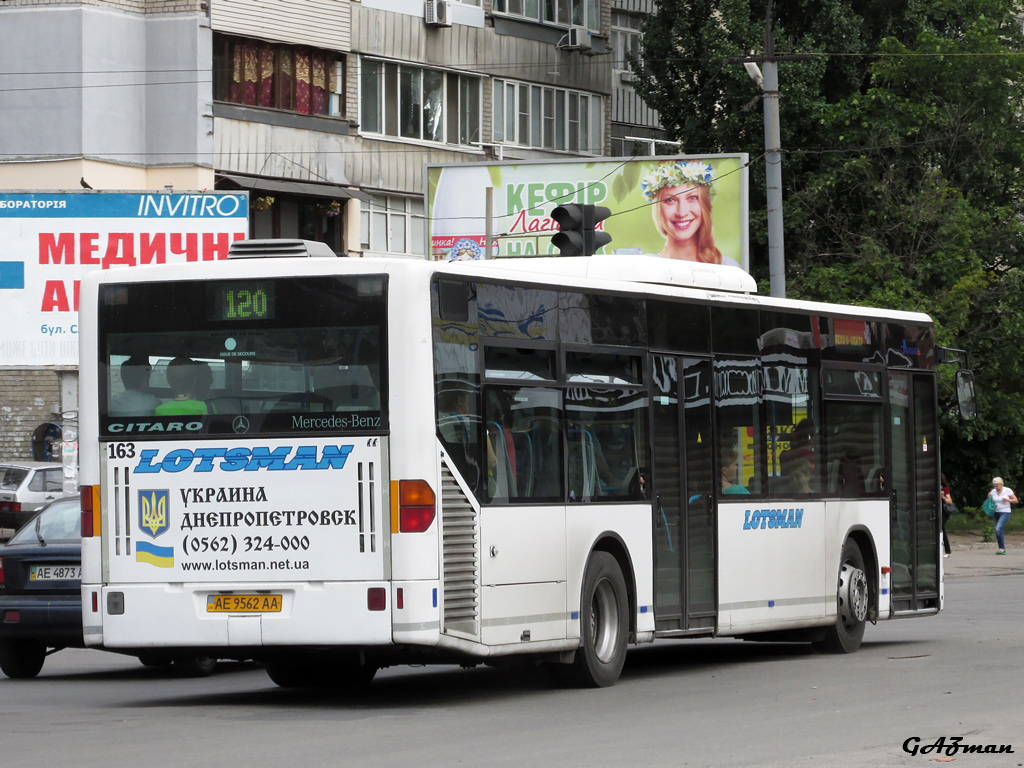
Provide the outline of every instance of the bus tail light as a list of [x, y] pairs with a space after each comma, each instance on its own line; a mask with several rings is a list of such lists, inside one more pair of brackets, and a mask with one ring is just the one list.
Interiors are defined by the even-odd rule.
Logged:
[[425, 480], [400, 480], [399, 485], [399, 532], [424, 532], [430, 527], [436, 515], [434, 492]]
[[386, 588], [368, 588], [367, 593], [367, 608], [371, 611], [382, 611], [386, 609]]
[[101, 506], [99, 501], [100, 491], [100, 486], [96, 485], [91, 486], [87, 485], [81, 487], [81, 505], [82, 509], [81, 534], [83, 538], [97, 537], [101, 534], [100, 515]]

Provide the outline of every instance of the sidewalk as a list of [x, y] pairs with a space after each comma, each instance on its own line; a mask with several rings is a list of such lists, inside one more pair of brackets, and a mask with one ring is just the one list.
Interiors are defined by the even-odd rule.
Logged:
[[944, 559], [945, 577], [951, 579], [969, 576], [1002, 575], [1024, 573], [1024, 534], [1010, 534], [1005, 536], [1007, 555], [996, 556], [996, 541], [984, 542], [981, 533], [955, 532], [950, 534], [951, 556]]

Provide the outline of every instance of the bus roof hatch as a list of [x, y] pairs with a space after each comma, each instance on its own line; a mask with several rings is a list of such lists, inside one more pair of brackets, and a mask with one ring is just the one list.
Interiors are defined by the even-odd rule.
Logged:
[[228, 259], [255, 258], [308, 257], [337, 257], [336, 253], [325, 243], [298, 239], [255, 239], [234, 241], [230, 246], [228, 254]]

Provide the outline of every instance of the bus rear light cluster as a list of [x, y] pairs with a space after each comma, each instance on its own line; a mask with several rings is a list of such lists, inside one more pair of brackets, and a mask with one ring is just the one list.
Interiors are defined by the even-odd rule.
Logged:
[[83, 538], [99, 537], [101, 531], [100, 520], [100, 511], [101, 507], [99, 499], [100, 493], [100, 486], [82, 485], [81, 490], [81, 505], [82, 509], [81, 534]]
[[399, 485], [399, 532], [423, 532], [429, 529], [435, 518], [436, 514], [434, 493], [428, 483], [423, 480], [400, 480]]

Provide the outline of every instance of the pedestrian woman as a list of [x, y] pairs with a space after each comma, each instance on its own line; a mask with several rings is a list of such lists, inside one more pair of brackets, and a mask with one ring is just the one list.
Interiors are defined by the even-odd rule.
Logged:
[[1012, 489], [1005, 487], [1002, 477], [994, 477], [992, 481], [993, 489], [988, 493], [995, 503], [996, 511], [994, 516], [995, 522], [995, 531], [997, 539], [997, 555], [1005, 555], [1006, 551], [1003, 531], [1010, 517], [1012, 504], [1018, 503], [1018, 499]]
[[951, 553], [951, 548], [946, 529], [946, 525], [949, 518], [956, 508], [952, 500], [949, 485], [946, 477], [943, 472], [941, 476], [942, 527], [942, 534], [944, 550], [944, 556], [949, 557]]
[[705, 162], [680, 160], [660, 164], [643, 179], [641, 186], [644, 195], [652, 204], [652, 216], [659, 231], [667, 240], [659, 255], [665, 258], [716, 264], [740, 265], [735, 259], [722, 255], [714, 243], [712, 219], [712, 198], [714, 191], [714, 180], [712, 166]]

